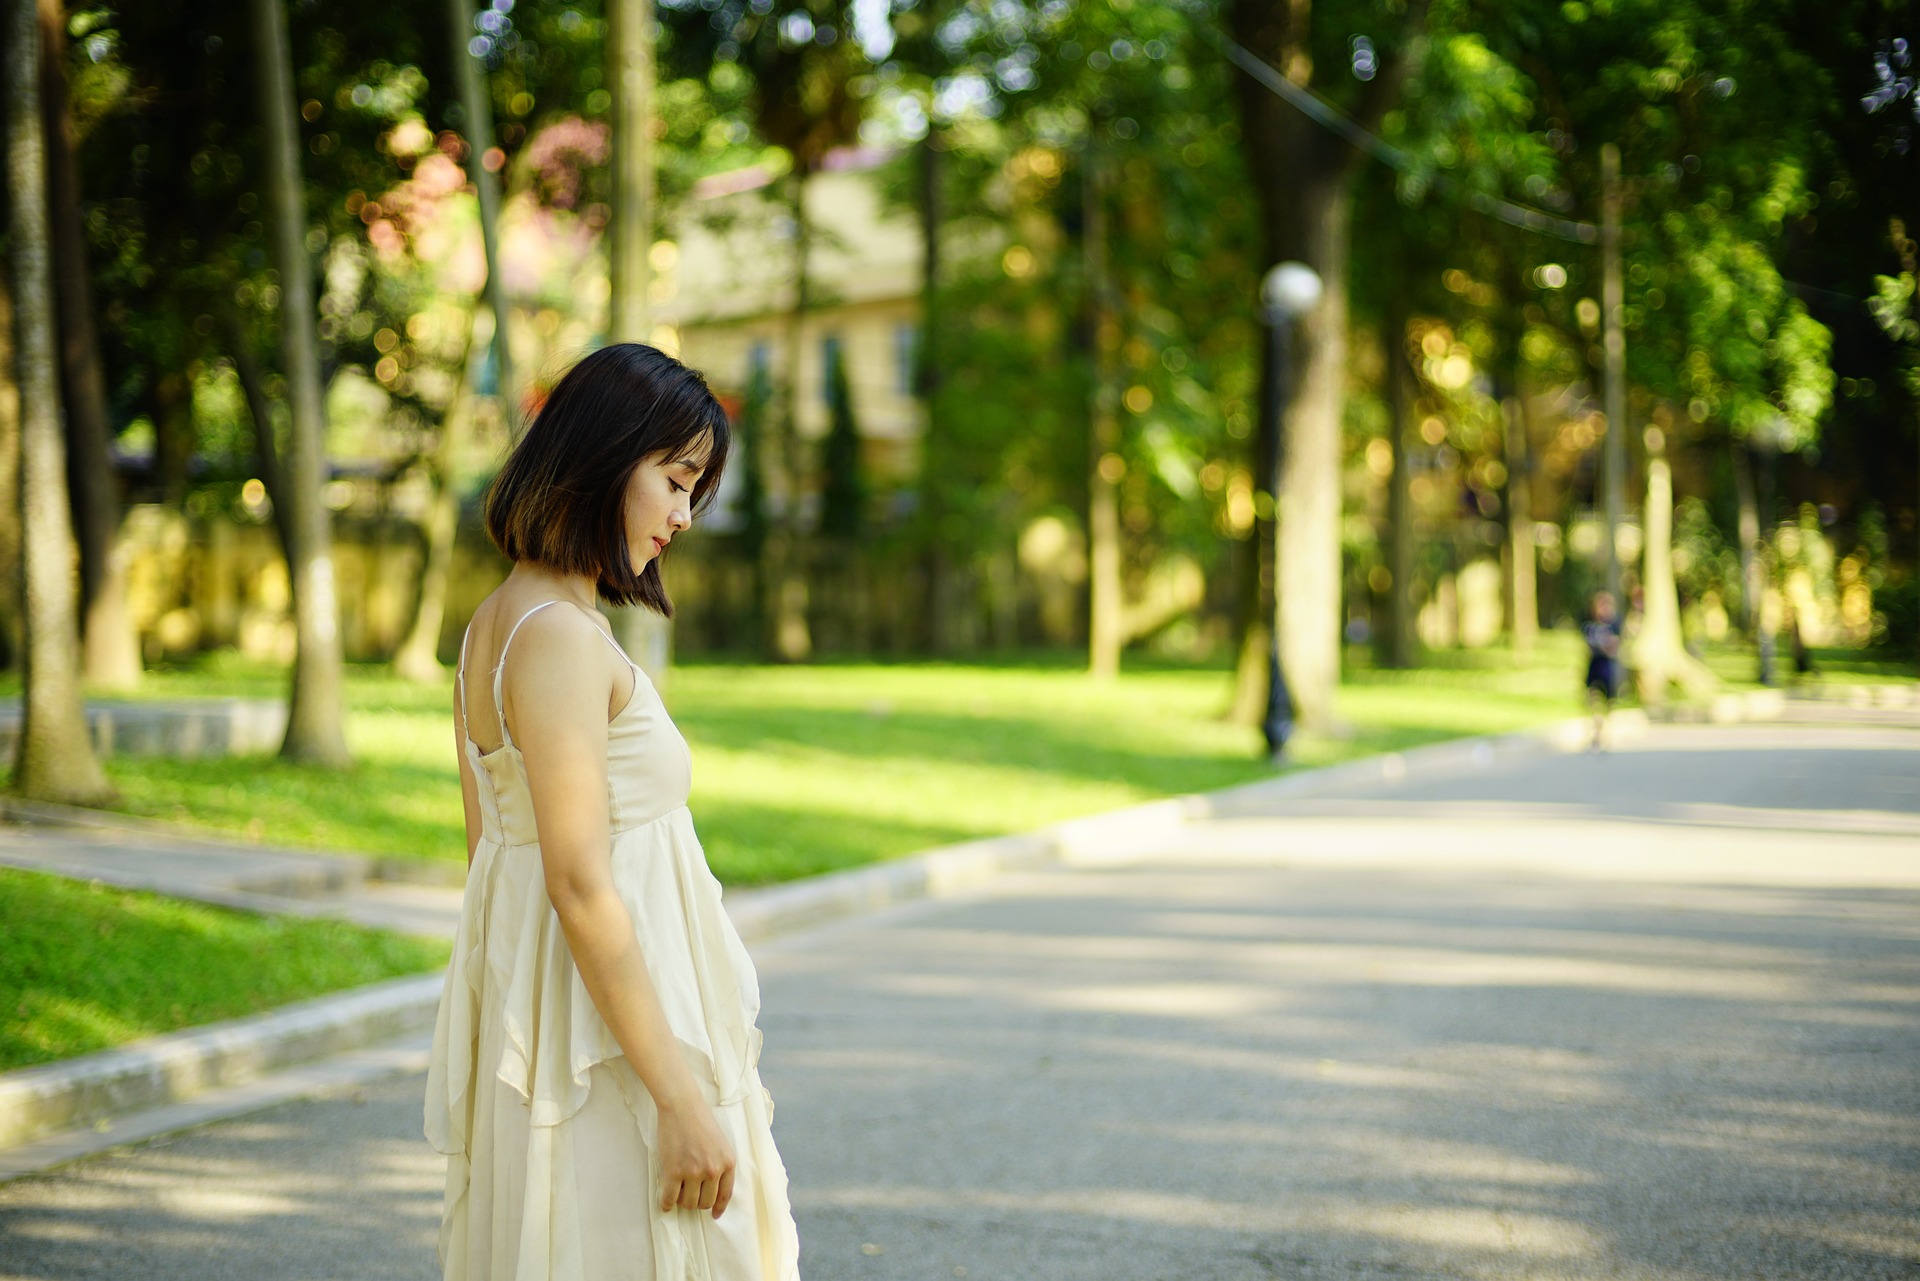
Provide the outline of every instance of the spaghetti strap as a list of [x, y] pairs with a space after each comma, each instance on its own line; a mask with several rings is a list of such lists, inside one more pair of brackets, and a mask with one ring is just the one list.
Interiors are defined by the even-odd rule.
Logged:
[[617, 655], [631, 668], [637, 673], [641, 670], [615, 638], [608, 632], [602, 629], [596, 623], [595, 628], [614, 650]]
[[472, 619], [464, 630], [456, 671], [457, 701], [462, 738], [471, 738], [467, 733], [468, 719], [464, 682], [464, 673], [472, 625]]
[[503, 700], [503, 685], [504, 665], [512, 642], [519, 629], [532, 615], [549, 606], [560, 602], [555, 599], [542, 602], [525, 612], [514, 625], [502, 646], [499, 658], [493, 671], [492, 690], [497, 721], [503, 744], [512, 746], [512, 739], [505, 720]]

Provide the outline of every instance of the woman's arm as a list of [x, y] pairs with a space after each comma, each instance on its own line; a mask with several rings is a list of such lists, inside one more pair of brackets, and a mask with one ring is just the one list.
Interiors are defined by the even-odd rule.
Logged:
[[545, 610], [526, 622], [505, 675], [508, 724], [526, 765], [548, 893], [587, 991], [659, 1110], [663, 1207], [711, 1208], [717, 1219], [731, 1197], [734, 1156], [671, 1032], [638, 944], [633, 920], [612, 883], [605, 712], [613, 696], [615, 673], [611, 650], [590, 620], [572, 610]]

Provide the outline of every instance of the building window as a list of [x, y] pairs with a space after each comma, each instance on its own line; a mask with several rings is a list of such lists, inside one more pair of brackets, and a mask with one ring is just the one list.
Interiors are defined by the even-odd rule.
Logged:
[[912, 396], [916, 391], [919, 338], [919, 326], [904, 323], [894, 326], [894, 354], [896, 391], [902, 396]]

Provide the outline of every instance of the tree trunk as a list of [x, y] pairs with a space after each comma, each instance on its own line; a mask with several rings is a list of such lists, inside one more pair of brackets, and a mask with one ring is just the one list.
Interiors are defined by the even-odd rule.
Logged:
[[[1277, 592], [1281, 663], [1300, 726], [1323, 733], [1333, 727], [1333, 699], [1339, 676], [1341, 633], [1341, 430], [1347, 343], [1347, 288], [1352, 177], [1358, 153], [1248, 74], [1238, 79], [1242, 111], [1242, 140], [1259, 208], [1266, 266], [1297, 259], [1320, 274], [1323, 300], [1301, 320], [1300, 374], [1285, 391]], [[1297, 86], [1308, 87], [1313, 71], [1308, 5], [1234, 0], [1229, 15], [1234, 36], [1244, 47]], [[1370, 129], [1398, 97], [1407, 69], [1404, 40], [1384, 57], [1375, 79], [1361, 87], [1352, 118]], [[1425, 3], [1415, 0], [1406, 11], [1409, 34], [1425, 23]]]
[[483, 346], [476, 338], [486, 312], [476, 309], [472, 316], [461, 384], [443, 417], [435, 457], [435, 490], [425, 525], [426, 547], [414, 620], [393, 661], [396, 673], [404, 679], [425, 683], [438, 682], [446, 673], [437, 656], [444, 621], [447, 593], [457, 539], [461, 488], [460, 468], [471, 432]]
[[1089, 672], [1095, 679], [1110, 680], [1118, 675], [1125, 632], [1122, 586], [1118, 483], [1124, 474], [1114, 369], [1119, 323], [1111, 303], [1108, 276], [1105, 160], [1095, 143], [1089, 145], [1083, 178], [1085, 279], [1090, 377], [1088, 416]]
[[1624, 619], [1627, 608], [1622, 597], [1622, 568], [1619, 550], [1619, 534], [1625, 511], [1627, 413], [1625, 379], [1624, 298], [1620, 248], [1622, 199], [1619, 150], [1610, 142], [1601, 148], [1603, 195], [1601, 239], [1602, 263], [1602, 310], [1604, 361], [1604, 403], [1607, 425], [1602, 454], [1606, 545], [1606, 589], [1612, 594]]
[[510, 346], [509, 303], [501, 264], [498, 229], [501, 196], [498, 176], [486, 166], [487, 153], [494, 148], [491, 105], [483, 69], [468, 49], [476, 33], [471, 0], [446, 0], [455, 74], [468, 147], [467, 170], [477, 192], [484, 255], [487, 269], [485, 295], [494, 313], [493, 346], [499, 401], [510, 439], [517, 441], [522, 430], [521, 408]]
[[281, 293], [280, 334], [283, 366], [289, 389], [290, 429], [285, 461], [285, 492], [275, 502], [285, 504], [297, 642], [288, 727], [281, 754], [286, 758], [339, 767], [349, 763], [342, 716], [343, 674], [329, 514], [322, 501], [326, 421], [319, 367], [310, 261], [305, 251], [306, 221], [299, 157], [290, 45], [281, 0], [249, 0], [261, 119], [266, 126], [267, 220]]
[[99, 804], [114, 795], [94, 755], [87, 730], [79, 680], [73, 537], [68, 499], [53, 323], [55, 312], [45, 168], [45, 141], [39, 109], [39, 33], [33, 0], [10, 0], [7, 13], [7, 159], [12, 223], [9, 236], [17, 304], [24, 590], [26, 645], [24, 714], [11, 786], [25, 796], [66, 803]]
[[1756, 634], [1760, 618], [1760, 601], [1765, 587], [1757, 549], [1760, 536], [1759, 517], [1755, 491], [1752, 451], [1743, 440], [1734, 446], [1733, 457], [1737, 512], [1736, 519], [1741, 588], [1740, 620], [1742, 628], [1750, 637]]
[[281, 463], [282, 452], [276, 439], [271, 397], [267, 394], [264, 374], [252, 350], [250, 337], [236, 313], [226, 312], [236, 374], [253, 423], [256, 459], [261, 471], [261, 479], [268, 493], [270, 514], [285, 557], [295, 538], [288, 522], [290, 504], [286, 494], [287, 482]]
[[780, 662], [803, 662], [811, 657], [812, 644], [807, 615], [808, 591], [802, 558], [801, 510], [803, 493], [799, 418], [804, 349], [804, 320], [810, 304], [810, 229], [805, 206], [808, 173], [798, 169], [789, 179], [794, 241], [794, 294], [785, 323], [785, 386], [779, 413], [773, 416], [763, 459], [770, 510], [763, 582], [769, 595], [761, 610], [770, 630], [765, 642], [771, 657]]
[[1647, 432], [1647, 467], [1648, 489], [1644, 514], [1645, 534], [1642, 567], [1643, 614], [1640, 631], [1634, 647], [1633, 668], [1638, 672], [1642, 699], [1649, 704], [1663, 703], [1669, 684], [1677, 684], [1690, 694], [1711, 692], [1718, 684], [1717, 678], [1685, 649], [1672, 561], [1672, 528], [1673, 500], [1670, 471], [1664, 451], [1664, 436], [1658, 427]]
[[[1302, 360], [1284, 412], [1276, 589], [1280, 658], [1300, 727], [1323, 733], [1334, 728], [1333, 699], [1340, 677], [1341, 609], [1341, 432], [1347, 352], [1347, 285], [1350, 184], [1344, 175], [1313, 193], [1310, 185], [1299, 203], [1318, 209], [1297, 257], [1318, 271], [1325, 287], [1321, 303], [1300, 322]], [[1285, 250], [1275, 246], [1275, 261], [1284, 260]]]
[[928, 120], [927, 133], [917, 150], [916, 199], [922, 258], [920, 343], [914, 371], [914, 390], [923, 411], [920, 469], [927, 532], [928, 646], [937, 655], [952, 651], [947, 584], [951, 573], [946, 537], [943, 479], [940, 474], [940, 456], [945, 440], [939, 420], [938, 394], [943, 371], [939, 355], [942, 191], [942, 153], [934, 117], [933, 94], [929, 90], [924, 104]]
[[1531, 516], [1531, 450], [1526, 398], [1519, 381], [1519, 333], [1510, 334], [1504, 355], [1506, 366], [1501, 407], [1505, 427], [1504, 444], [1506, 479], [1503, 489], [1503, 513], [1506, 524], [1506, 600], [1509, 637], [1516, 659], [1529, 658], [1537, 638], [1538, 612], [1533, 522]]
[[128, 549], [120, 543], [121, 501], [110, 449], [111, 432], [95, 326], [73, 148], [64, 65], [67, 43], [64, 0], [38, 0], [42, 45], [40, 82], [60, 338], [62, 394], [69, 451], [68, 466], [80, 560], [82, 628], [86, 680], [96, 687], [125, 690], [137, 686], [141, 673], [140, 651], [127, 598]]
[[[612, 219], [608, 229], [610, 297], [608, 338], [612, 342], [650, 342], [650, 254], [654, 236], [655, 203], [652, 123], [655, 74], [652, 52], [653, 0], [610, 0], [607, 6], [606, 81], [612, 92]], [[673, 640], [672, 621], [647, 607], [633, 606], [613, 611], [611, 623], [623, 645], [664, 696], [668, 686]]]
[[1415, 601], [1414, 590], [1416, 531], [1411, 489], [1411, 471], [1408, 441], [1414, 410], [1414, 372], [1407, 353], [1407, 318], [1397, 311], [1388, 321], [1386, 339], [1390, 400], [1389, 426], [1391, 455], [1388, 495], [1388, 546], [1387, 567], [1390, 575], [1384, 655], [1386, 667], [1408, 669], [1414, 662]]
[[1510, 634], [1515, 657], [1522, 659], [1530, 657], [1538, 636], [1538, 604], [1534, 525], [1531, 514], [1532, 489], [1530, 436], [1525, 395], [1517, 391], [1509, 403], [1507, 429], [1507, 492]]
[[22, 656], [21, 582], [22, 544], [20, 497], [20, 397], [15, 375], [14, 322], [8, 273], [0, 270], [0, 665], [12, 668]]

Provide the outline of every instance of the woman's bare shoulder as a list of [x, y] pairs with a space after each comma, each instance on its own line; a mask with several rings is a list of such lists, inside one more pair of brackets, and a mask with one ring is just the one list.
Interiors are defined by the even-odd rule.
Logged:
[[518, 612], [522, 620], [509, 650], [510, 658], [538, 656], [544, 660], [572, 661], [583, 659], [591, 652], [605, 656], [607, 630], [603, 615], [564, 598], [527, 602]]

